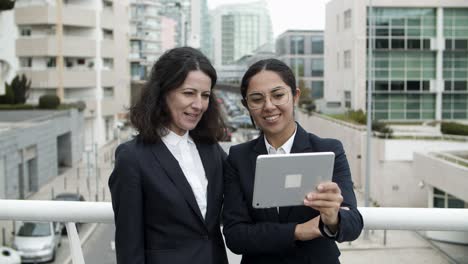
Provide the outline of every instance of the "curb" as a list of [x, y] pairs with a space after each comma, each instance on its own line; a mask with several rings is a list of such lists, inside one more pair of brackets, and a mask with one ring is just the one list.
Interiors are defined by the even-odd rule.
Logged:
[[[99, 224], [97, 223], [93, 223], [86, 233], [84, 235], [80, 240], [81, 247], [83, 248], [83, 246], [90, 237], [94, 232], [96, 228], [97, 228]], [[66, 264], [72, 264], [72, 261], [71, 256], [68, 256], [63, 263]]]

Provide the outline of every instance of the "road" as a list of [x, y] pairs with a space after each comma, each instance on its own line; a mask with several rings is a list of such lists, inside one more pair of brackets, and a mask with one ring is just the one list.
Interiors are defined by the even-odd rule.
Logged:
[[92, 235], [89, 239], [83, 246], [83, 252], [85, 263], [116, 264], [115, 252], [112, 247], [111, 243], [113, 243], [114, 238], [115, 226], [112, 224], [99, 224]]

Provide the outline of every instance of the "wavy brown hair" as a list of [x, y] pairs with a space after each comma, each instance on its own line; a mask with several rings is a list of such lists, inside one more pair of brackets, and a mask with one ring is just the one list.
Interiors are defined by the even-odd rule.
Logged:
[[[130, 120], [132, 125], [139, 133], [137, 140], [150, 144], [159, 142], [162, 136], [168, 134], [166, 128], [171, 121], [171, 116], [166, 101], [167, 94], [172, 90], [176, 89], [183, 84], [189, 72], [199, 70], [206, 74], [211, 80], [211, 89], [213, 89], [217, 80], [217, 75], [215, 70], [206, 56], [196, 49], [189, 47], [180, 47], [166, 51], [153, 65], [149, 79], [144, 86], [139, 99], [130, 109]], [[188, 133], [196, 142], [213, 143], [224, 138], [225, 126], [220, 113], [220, 109], [214, 93], [211, 93], [208, 107], [201, 119], [195, 128]]]

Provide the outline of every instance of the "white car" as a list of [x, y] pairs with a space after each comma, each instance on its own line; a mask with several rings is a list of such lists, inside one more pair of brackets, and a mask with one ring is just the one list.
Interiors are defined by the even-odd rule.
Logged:
[[44, 222], [26, 222], [18, 221], [16, 224], [16, 231], [13, 240], [13, 246], [19, 253], [21, 257], [21, 261], [24, 263], [33, 263], [54, 261], [57, 250], [61, 243], [61, 232], [62, 228], [60, 223]]
[[20, 264], [21, 262], [21, 258], [18, 252], [10, 248], [6, 247], [0, 247], [0, 263], [5, 264]]

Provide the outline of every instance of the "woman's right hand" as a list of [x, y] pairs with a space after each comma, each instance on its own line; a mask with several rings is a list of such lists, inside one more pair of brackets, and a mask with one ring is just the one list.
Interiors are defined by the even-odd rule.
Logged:
[[318, 216], [306, 222], [301, 224], [297, 224], [296, 226], [294, 235], [296, 240], [305, 241], [314, 239], [322, 236], [320, 231], [319, 228], [319, 222], [320, 216]]

